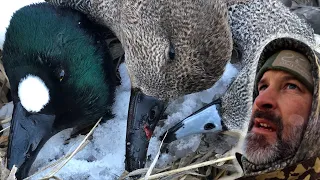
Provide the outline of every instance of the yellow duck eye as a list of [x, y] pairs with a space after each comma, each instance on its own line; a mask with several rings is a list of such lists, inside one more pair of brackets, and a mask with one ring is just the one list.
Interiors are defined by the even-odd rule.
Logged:
[[65, 75], [65, 71], [63, 70], [61, 70], [59, 76], [60, 83], [62, 81]]

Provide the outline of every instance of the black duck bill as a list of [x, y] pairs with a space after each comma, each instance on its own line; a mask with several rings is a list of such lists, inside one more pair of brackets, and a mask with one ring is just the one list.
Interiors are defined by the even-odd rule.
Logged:
[[149, 141], [157, 124], [163, 113], [165, 109], [165, 102], [157, 99], [157, 98], [146, 95], [136, 88], [132, 88], [131, 92], [127, 123], [126, 144], [126, 155], [125, 166], [126, 170], [130, 172], [137, 169], [144, 168], [146, 160], [146, 156], [149, 144]]
[[38, 113], [30, 113], [26, 111], [23, 107], [20, 102], [17, 103], [15, 103], [14, 110], [11, 122], [9, 141], [7, 153], [7, 157], [8, 167], [10, 169], [14, 166], [18, 167], [18, 170], [16, 174], [17, 179], [21, 179], [27, 177], [29, 170], [37, 155], [40, 150], [47, 140], [54, 135], [53, 126], [55, 119], [55, 115], [51, 115]]

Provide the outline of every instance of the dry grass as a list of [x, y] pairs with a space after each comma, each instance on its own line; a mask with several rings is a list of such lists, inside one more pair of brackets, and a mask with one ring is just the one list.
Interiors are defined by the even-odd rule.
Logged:
[[[3, 135], [1, 136], [0, 137], [0, 179], [3, 180], [14, 180], [15, 178], [15, 176], [14, 176], [17, 169], [15, 168], [16, 167], [12, 168], [11, 172], [7, 169], [6, 168], [6, 162], [5, 157], [7, 148], [8, 140], [8, 136], [4, 135]], [[9, 82], [2, 63], [2, 52], [0, 48], [0, 109], [4, 104], [8, 103], [7, 94], [10, 88]], [[0, 124], [4, 124], [8, 123], [11, 119], [12, 118], [7, 118], [9, 119], [0, 119]], [[6, 128], [1, 131], [7, 131], [8, 128]]]
[[[190, 173], [191, 170], [208, 166], [222, 162], [224, 163], [224, 162], [235, 159], [235, 157], [234, 156], [231, 156], [227, 157], [214, 160], [207, 161], [202, 163], [199, 163], [176, 169], [159, 173], [146, 177], [144, 178], [149, 179], [156, 179], [169, 176], [176, 175], [180, 173], [187, 172], [192, 175], [203, 177], [206, 177], [206, 175], [197, 173], [196, 172], [192, 172]], [[225, 170], [221, 171], [224, 172], [225, 172]], [[223, 173], [218, 173], [221, 174]]]
[[[201, 143], [197, 151], [186, 156], [176, 161], [170, 166], [161, 169], [153, 168], [151, 176], [147, 175], [148, 179], [174, 180], [196, 180], [201, 179], [205, 180], [210, 179], [210, 180], [223, 178], [226, 179], [233, 179], [239, 175], [237, 171], [236, 165], [233, 164], [233, 160], [235, 159], [233, 152], [229, 151], [221, 155], [214, 152], [213, 147], [215, 144], [208, 145], [204, 139]], [[137, 175], [141, 175], [141, 179], [145, 179], [148, 168], [139, 169], [129, 173], [124, 171], [123, 175], [119, 178], [120, 180], [129, 179], [133, 176]]]

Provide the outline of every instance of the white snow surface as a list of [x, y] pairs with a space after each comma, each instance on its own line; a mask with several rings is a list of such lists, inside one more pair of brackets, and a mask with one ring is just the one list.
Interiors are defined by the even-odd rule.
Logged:
[[[115, 103], [113, 107], [113, 111], [116, 116], [112, 119], [103, 124], [99, 125], [93, 133], [93, 138], [88, 145], [66, 164], [57, 174], [58, 177], [63, 179], [92, 180], [97, 180], [104, 179], [109, 180], [117, 179], [124, 171], [126, 126], [127, 114], [129, 104], [130, 92], [130, 80], [125, 65], [121, 64], [119, 69], [122, 80], [121, 86], [117, 87]], [[151, 139], [148, 154], [155, 156], [160, 144], [158, 137], [161, 133], [178, 121], [181, 120], [210, 101], [216, 93], [223, 93], [233, 77], [237, 74], [238, 70], [228, 63], [225, 73], [215, 86], [207, 90], [198, 93], [187, 95], [175, 101], [171, 102], [166, 112], [169, 115], [165, 126], [161, 129], [157, 127], [153, 138]], [[45, 166], [55, 161], [64, 155], [68, 154], [76, 148], [84, 138], [82, 135], [72, 139], [68, 144], [64, 145], [65, 140], [70, 137], [71, 129], [67, 129], [52, 137], [44, 146], [39, 153], [30, 171], [31, 175]], [[178, 151], [186, 150], [182, 154], [196, 150], [200, 141], [199, 136], [192, 136], [179, 143]], [[174, 158], [170, 155], [164, 154], [159, 161], [159, 166], [163, 166], [170, 163]], [[53, 169], [49, 169], [32, 178], [36, 180], [48, 174]]]

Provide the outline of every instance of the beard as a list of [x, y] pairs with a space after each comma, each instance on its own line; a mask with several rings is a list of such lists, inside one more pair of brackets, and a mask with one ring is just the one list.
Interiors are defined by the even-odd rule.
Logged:
[[[287, 124], [284, 126], [281, 116], [276, 116], [274, 112], [270, 111], [262, 111], [256, 110], [253, 115], [250, 122], [248, 132], [244, 142], [244, 149], [246, 158], [251, 162], [255, 164], [266, 164], [295, 154], [296, 151], [300, 144], [301, 139], [304, 125], [297, 125]], [[270, 143], [265, 135], [261, 134], [257, 134], [249, 131], [253, 128], [254, 124], [254, 118], [263, 118], [268, 120], [273, 123], [278, 127], [276, 131], [277, 137], [275, 143]], [[283, 137], [284, 128], [286, 132], [286, 138]]]

